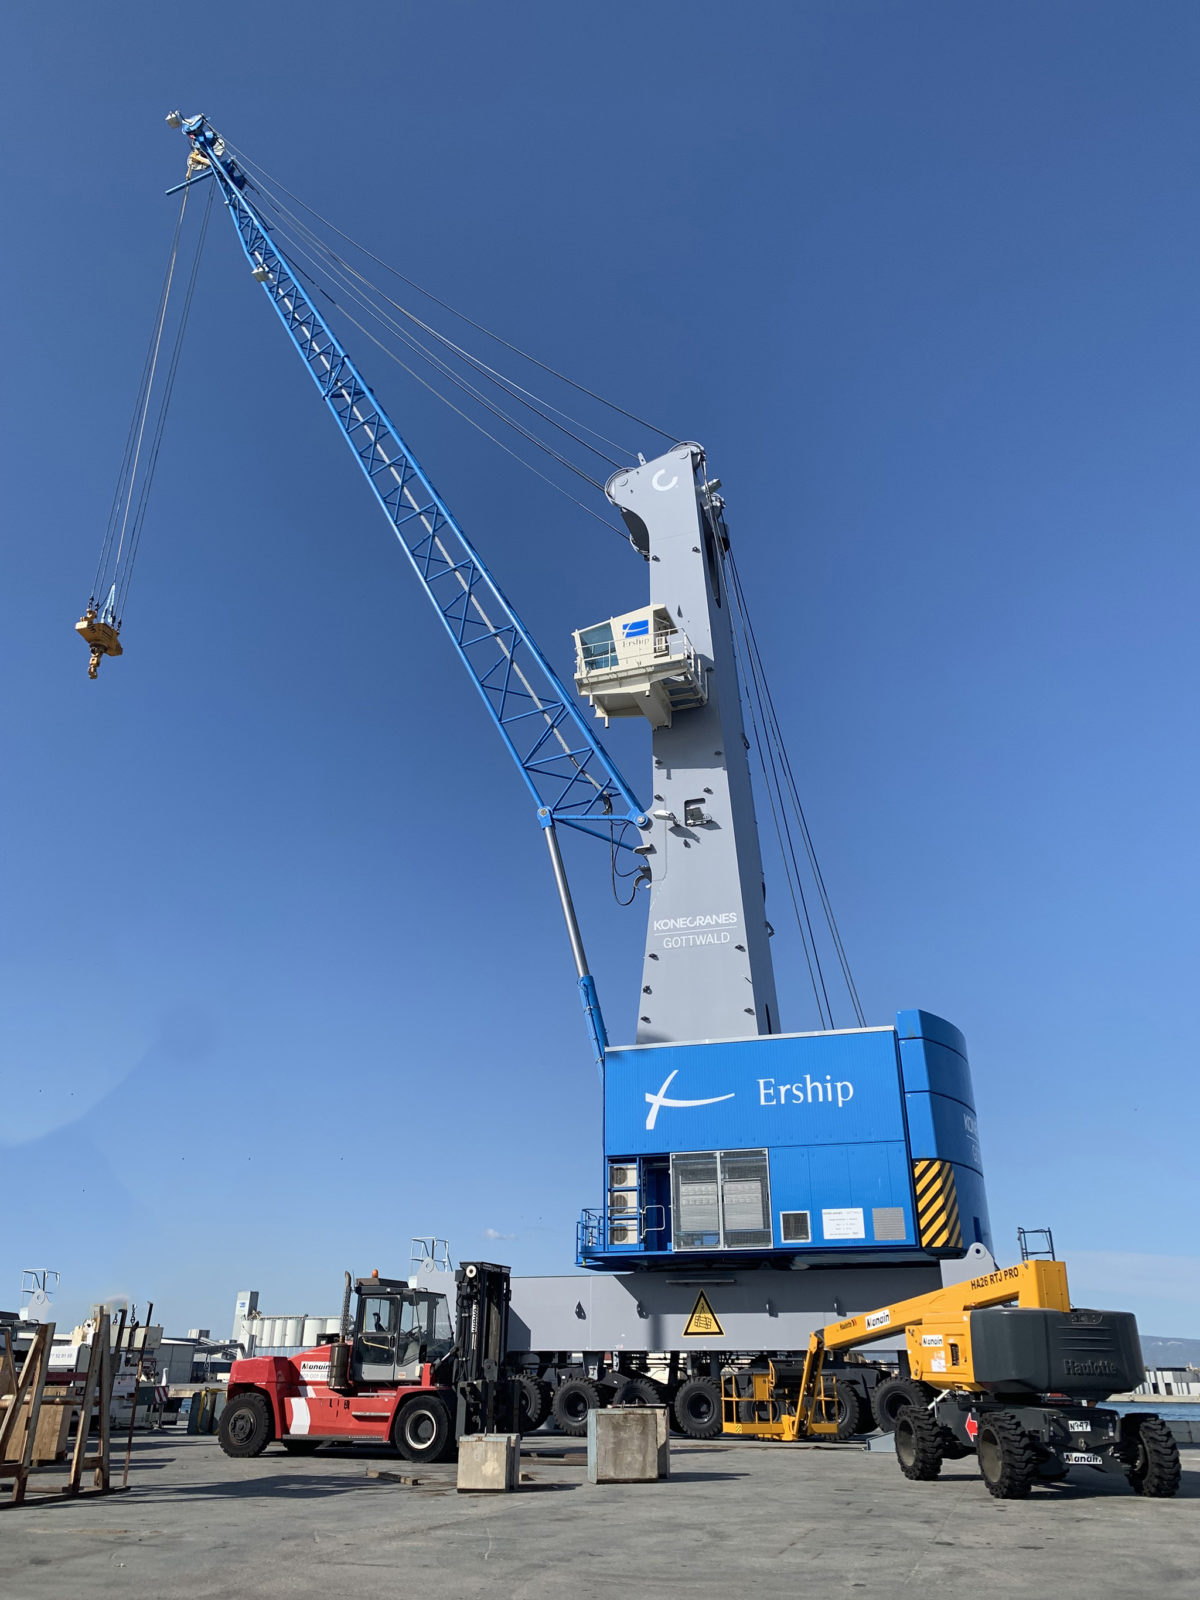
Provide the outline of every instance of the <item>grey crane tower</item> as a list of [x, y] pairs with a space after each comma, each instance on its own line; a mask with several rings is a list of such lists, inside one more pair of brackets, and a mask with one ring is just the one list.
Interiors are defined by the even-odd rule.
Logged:
[[764, 896], [765, 892], [735, 665], [730, 600], [725, 584], [724, 557], [729, 546], [718, 482], [707, 479], [704, 450], [685, 442], [656, 459], [616, 473], [605, 487], [650, 570], [650, 604], [576, 633], [576, 684], [601, 718], [644, 715], [652, 726], [653, 780], [652, 824], [639, 848], [650, 877], [649, 918], [636, 1039], [639, 1044], [743, 1038], [780, 1030]]

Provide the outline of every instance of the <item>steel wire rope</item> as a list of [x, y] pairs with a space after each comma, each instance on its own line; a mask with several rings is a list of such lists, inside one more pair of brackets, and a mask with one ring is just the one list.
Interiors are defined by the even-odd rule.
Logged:
[[[343, 273], [343, 284], [361, 308], [390, 330], [411, 350], [510, 427], [566, 468], [598, 490], [603, 490], [602, 484], [504, 411], [425, 347], [386, 313], [373, 304], [353, 283], [346, 282]], [[320, 271], [325, 270], [332, 281], [338, 281], [334, 273], [322, 268], [311, 252], [293, 240], [292, 247]], [[328, 291], [321, 289], [327, 298], [346, 315], [346, 309]], [[282, 259], [290, 263], [291, 257], [284, 251], [278, 251]], [[321, 288], [309, 274], [305, 273], [306, 279]], [[366, 332], [362, 324], [355, 321], [355, 325]], [[386, 352], [388, 347], [375, 340]]]
[[[343, 379], [339, 390], [345, 398], [350, 412], [359, 424], [382, 461], [390, 470], [404, 496], [456, 579], [468, 602], [478, 614], [536, 708], [540, 712], [563, 752], [581, 777], [602, 794], [607, 786], [598, 781], [585, 764], [581, 765], [546, 706], [528, 679], [516, 658], [516, 646], [510, 648], [504, 641], [479, 600], [474, 587], [461, 572], [461, 563], [455, 562], [434, 527], [433, 519], [423, 510], [379, 440], [379, 433], [364, 416]], [[331, 376], [334, 369], [326, 351], [317, 349], [317, 354]], [[287, 299], [285, 292], [285, 302], [291, 315], [295, 309], [294, 302]]]
[[129, 539], [129, 551], [115, 601], [116, 616], [119, 624], [128, 596], [163, 437], [174, 388], [212, 208], [215, 186], [210, 184], [200, 225], [158, 411]]
[[834, 946], [855, 1014], [861, 1026], [865, 1026], [865, 1018], [835, 915], [808, 824], [779, 722], [757, 639], [749, 614], [736, 565], [731, 559], [730, 568], [744, 614], [748, 621], [751, 647], [758, 662], [766, 702], [793, 806], [797, 815], [805, 848]]
[[[97, 604], [104, 582], [109, 576], [109, 564], [120, 518], [122, 542], [129, 513], [137, 462], [149, 407], [150, 394], [163, 332], [183, 224], [189, 196], [185, 188], [176, 222], [166, 267], [139, 383], [109, 516], [93, 583], [92, 601]], [[115, 580], [121, 552], [119, 545], [112, 575]], [[123, 519], [120, 510], [123, 501], [125, 506]]]
[[312, 285], [313, 289], [331, 304], [355, 327], [412, 378], [496, 446], [607, 529], [625, 542], [629, 542], [628, 535], [527, 460], [452, 401], [405, 362], [350, 312], [314, 278], [281, 253], [289, 268]]
[[854, 1014], [860, 1026], [865, 1026], [865, 1017], [801, 800], [774, 703], [753, 624], [737, 568], [731, 552], [726, 552], [726, 563], [731, 579], [730, 586], [743, 626], [755, 692], [759, 696], [763, 709], [764, 728], [772, 751], [772, 766], [778, 758], [778, 767], [784, 776], [780, 786], [781, 799], [789, 800], [797, 818], [801, 839]]
[[[752, 732], [784, 867], [784, 875], [800, 935], [821, 1026], [833, 1028], [833, 1016], [818, 952], [816, 938], [783, 805], [783, 795], [775, 765], [774, 755], [766, 736], [765, 719], [758, 701], [757, 684], [742, 665], [742, 677], [748, 691], [747, 702]], [[744, 620], [730, 586], [733, 609], [740, 627], [744, 628]], [[735, 655], [741, 664], [741, 652], [735, 629], [733, 639]], [[763, 714], [764, 728], [760, 733], [759, 718]]]
[[[276, 226], [289, 230], [277, 221], [279, 216], [286, 217], [294, 229], [339, 268], [340, 275], [352, 277], [396, 310], [409, 321], [548, 423], [615, 469], [623, 463], [599, 450], [547, 414], [550, 410], [620, 451], [626, 459], [635, 453], [515, 381], [480, 359], [404, 306], [346, 260], [290, 210], [266, 191], [255, 184], [255, 189], [277, 213]], [[372, 308], [373, 312], [395, 327], [394, 321]]]
[[242, 151], [225, 141], [242, 166], [255, 170], [269, 183], [275, 185], [317, 220], [392, 275], [475, 329], [579, 392], [672, 442], [676, 442], [680, 435], [662, 429], [591, 390], [502, 337], [448, 303], [396, 269], [328, 220]]

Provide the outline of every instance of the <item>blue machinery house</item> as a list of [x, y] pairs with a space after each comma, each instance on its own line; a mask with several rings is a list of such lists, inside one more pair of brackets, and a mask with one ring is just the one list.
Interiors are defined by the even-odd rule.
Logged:
[[787, 1258], [802, 1263], [901, 1262], [960, 1256], [971, 1243], [991, 1243], [971, 1080], [963, 1035], [951, 1024], [922, 1010], [900, 1012], [893, 1026], [704, 1043], [610, 1047], [604, 1067], [605, 1206], [582, 1214], [577, 1243], [578, 1264], [603, 1269], [664, 1265], [679, 1257], [728, 1264]]

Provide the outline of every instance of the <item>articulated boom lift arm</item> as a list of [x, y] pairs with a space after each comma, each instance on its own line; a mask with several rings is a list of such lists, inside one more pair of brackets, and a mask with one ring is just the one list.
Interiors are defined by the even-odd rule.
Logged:
[[354, 364], [273, 245], [266, 225], [244, 193], [246, 180], [218, 134], [202, 116], [185, 119], [173, 112], [167, 122], [182, 128], [192, 145], [188, 181], [212, 171], [254, 276], [270, 300], [348, 444], [490, 714], [533, 799], [546, 836], [578, 974], [586, 1017], [598, 1062], [607, 1043], [564, 873], [554, 826], [561, 824], [609, 840], [616, 824], [650, 825], [642, 807]]
[[921, 1325], [941, 1318], [960, 1316], [974, 1310], [1014, 1303], [1023, 1308], [1043, 1308], [1064, 1311], [1070, 1310], [1065, 1263], [1055, 1260], [1031, 1259], [1013, 1266], [850, 1318], [816, 1331], [810, 1337], [810, 1354], [820, 1349], [839, 1351], [893, 1336], [897, 1330]]

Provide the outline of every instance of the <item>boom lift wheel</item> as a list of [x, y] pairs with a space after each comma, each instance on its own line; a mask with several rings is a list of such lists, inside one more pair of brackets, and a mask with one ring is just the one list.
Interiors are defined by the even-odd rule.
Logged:
[[672, 1409], [675, 1422], [680, 1432], [693, 1439], [706, 1440], [716, 1437], [722, 1432], [722, 1402], [719, 1384], [711, 1378], [695, 1377], [683, 1383], [676, 1394]]
[[1177, 1442], [1166, 1424], [1157, 1415], [1136, 1419], [1135, 1450], [1129, 1473], [1129, 1481], [1136, 1493], [1150, 1497], [1173, 1497], [1179, 1489], [1181, 1478], [1181, 1466]]
[[218, 1428], [218, 1439], [224, 1453], [233, 1458], [249, 1458], [261, 1455], [274, 1436], [274, 1423], [270, 1407], [265, 1396], [257, 1392], [246, 1392], [235, 1396], [225, 1405]]
[[895, 1423], [895, 1449], [898, 1462], [904, 1475], [911, 1480], [926, 1481], [939, 1477], [945, 1455], [942, 1429], [926, 1406], [902, 1406]]
[[553, 1417], [560, 1431], [570, 1436], [581, 1437], [587, 1434], [587, 1417], [589, 1411], [600, 1407], [601, 1399], [598, 1387], [590, 1380], [583, 1378], [571, 1378], [560, 1385], [554, 1397], [552, 1408]]
[[1028, 1496], [1037, 1474], [1037, 1455], [1033, 1444], [1015, 1415], [1008, 1412], [995, 1412], [981, 1420], [977, 1441], [977, 1453], [981, 1474], [990, 1493], [997, 1498], [1023, 1498]]
[[449, 1411], [444, 1401], [436, 1395], [427, 1395], [409, 1401], [400, 1407], [393, 1422], [392, 1441], [398, 1453], [407, 1460], [419, 1463], [435, 1462], [448, 1459], [453, 1449], [453, 1429]]

